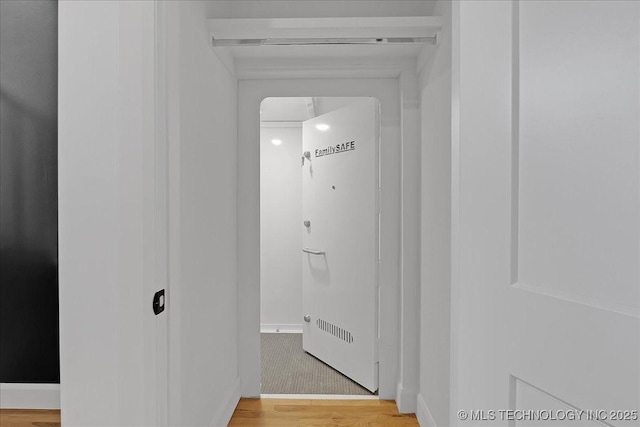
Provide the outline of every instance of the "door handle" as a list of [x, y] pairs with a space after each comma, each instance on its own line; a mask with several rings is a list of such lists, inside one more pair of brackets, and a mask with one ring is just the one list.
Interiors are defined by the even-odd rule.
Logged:
[[325, 255], [325, 251], [318, 250], [307, 248], [303, 248], [302, 250], [303, 252], [315, 255]]
[[164, 311], [165, 307], [165, 290], [163, 289], [154, 294], [153, 301], [153, 311], [155, 315], [157, 315]]
[[310, 314], [309, 316], [308, 314], [304, 316], [304, 321], [308, 323], [309, 323], [311, 319]]

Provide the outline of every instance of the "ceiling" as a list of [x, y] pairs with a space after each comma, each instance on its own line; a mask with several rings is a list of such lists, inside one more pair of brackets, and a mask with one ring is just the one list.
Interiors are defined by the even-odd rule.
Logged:
[[283, 97], [281, 98], [267, 98], [262, 101], [260, 108], [260, 116], [261, 122], [277, 122], [281, 121], [294, 122], [300, 122], [312, 118], [308, 107], [307, 106], [308, 102], [312, 102], [312, 98], [305, 98], [297, 97], [287, 98]]

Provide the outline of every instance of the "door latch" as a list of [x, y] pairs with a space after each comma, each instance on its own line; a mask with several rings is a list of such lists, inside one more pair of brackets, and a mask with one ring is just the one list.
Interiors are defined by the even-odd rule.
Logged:
[[310, 151], [306, 151], [302, 157], [302, 166], [304, 166], [305, 158], [309, 160], [311, 160], [311, 155]]
[[157, 315], [164, 311], [165, 307], [165, 290], [163, 289], [154, 294], [153, 301], [153, 310], [155, 315]]

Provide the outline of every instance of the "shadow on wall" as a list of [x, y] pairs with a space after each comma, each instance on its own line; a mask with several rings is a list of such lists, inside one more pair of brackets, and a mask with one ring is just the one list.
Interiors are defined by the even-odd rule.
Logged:
[[47, 117], [27, 107], [0, 88], [0, 223], [0, 383], [59, 383], [58, 281], [57, 225], [57, 117]]

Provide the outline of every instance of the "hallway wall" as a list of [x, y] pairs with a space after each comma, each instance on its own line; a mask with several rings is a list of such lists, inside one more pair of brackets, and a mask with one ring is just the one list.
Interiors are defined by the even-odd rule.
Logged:
[[421, 425], [449, 426], [450, 350], [451, 253], [451, 130], [451, 2], [439, 1], [433, 14], [444, 17], [444, 27], [437, 47], [421, 75], [422, 90], [421, 107], [422, 139], [421, 218], [421, 293], [420, 342], [420, 386], [417, 408], [417, 415]]
[[[260, 322], [262, 331], [289, 330], [302, 331], [302, 259], [301, 254], [303, 226], [302, 209], [302, 181], [301, 174], [302, 126], [292, 127], [261, 127], [260, 136], [260, 218], [261, 225], [260, 276]], [[270, 142], [275, 138], [280, 139], [283, 144], [276, 146]]]
[[[58, 260], [57, 131], [57, 53], [58, 1], [34, 1], [0, 2], [0, 161], [0, 383], [59, 383], [58, 280]], [[11, 391], [3, 387], [0, 402], [13, 408], [27, 403], [11, 399]], [[60, 405], [57, 391], [54, 395], [55, 407]]]
[[236, 247], [237, 149], [237, 81], [209, 45], [206, 19], [214, 17], [207, 2], [182, 1], [173, 4], [168, 15], [180, 17], [168, 36], [178, 40], [177, 58], [170, 56], [170, 80], [178, 85], [170, 88], [169, 99], [170, 108], [176, 109], [171, 117], [178, 120], [170, 125], [170, 143], [176, 150], [172, 159], [177, 169], [173, 175], [179, 204], [174, 206], [171, 236], [178, 240], [178, 246], [171, 247], [175, 254], [170, 297], [170, 371], [174, 372], [170, 380], [170, 425], [225, 425], [229, 405], [235, 407], [234, 395], [239, 398], [237, 354], [237, 292], [236, 283], [237, 261]]

